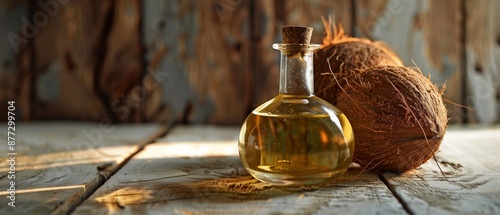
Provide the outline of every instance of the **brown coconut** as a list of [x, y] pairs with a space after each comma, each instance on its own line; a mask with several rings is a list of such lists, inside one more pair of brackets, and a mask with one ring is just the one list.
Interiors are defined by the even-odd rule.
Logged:
[[322, 47], [315, 52], [314, 59], [314, 66], [315, 94], [319, 97], [333, 103], [341, 89], [340, 87], [345, 84], [344, 77], [351, 74], [356, 73], [361, 70], [375, 66], [393, 65], [402, 66], [403, 64], [399, 57], [388, 47], [382, 42], [376, 42], [366, 39], [350, 37], [344, 34], [342, 26], [337, 27], [330, 22], [326, 22], [323, 18], [324, 27], [325, 25], [326, 35], [323, 41]]
[[347, 117], [352, 125], [355, 136], [355, 146], [354, 161], [367, 169], [376, 170], [387, 170], [397, 172], [402, 172], [416, 168], [431, 158], [438, 149], [446, 130], [447, 124], [447, 111], [442, 100], [442, 93], [444, 89], [439, 89], [427, 78], [423, 76], [421, 72], [413, 68], [394, 66], [378, 66], [359, 71], [357, 74], [351, 74], [345, 77], [347, 81], [335, 104]]

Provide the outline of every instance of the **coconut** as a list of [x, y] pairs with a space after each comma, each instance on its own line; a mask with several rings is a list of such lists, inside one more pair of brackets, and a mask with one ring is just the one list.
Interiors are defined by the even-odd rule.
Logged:
[[439, 89], [417, 69], [398, 66], [377, 66], [358, 71], [358, 73], [345, 76], [346, 83], [334, 104], [344, 113], [351, 123], [355, 137], [355, 146], [354, 161], [367, 169], [401, 172], [416, 168], [434, 156], [444, 136], [448, 121], [446, 109], [442, 99], [443, 87]]
[[335, 26], [330, 19], [329, 23], [323, 19], [326, 35], [323, 41], [322, 47], [315, 52], [314, 59], [314, 66], [315, 94], [319, 97], [334, 104], [337, 94], [340, 93], [341, 87], [345, 84], [344, 77], [350, 74], [356, 73], [360, 70], [376, 66], [393, 65], [402, 66], [403, 64], [399, 57], [387, 46], [382, 42], [376, 42], [366, 39], [350, 37], [344, 34], [344, 31], [341, 25]]

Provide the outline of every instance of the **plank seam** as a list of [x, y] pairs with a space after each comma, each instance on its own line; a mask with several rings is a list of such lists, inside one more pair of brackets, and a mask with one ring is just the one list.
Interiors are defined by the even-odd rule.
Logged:
[[96, 178], [93, 179], [93, 180], [86, 184], [86, 188], [90, 188], [88, 190], [84, 190], [81, 195], [77, 194], [73, 195], [70, 199], [76, 199], [76, 201], [72, 202], [67, 200], [62, 203], [52, 210], [51, 215], [56, 215], [69, 214], [79, 205], [87, 199], [97, 190], [104, 184], [106, 180], [103, 174], [98, 173]]
[[411, 215], [413, 215], [416, 213], [413, 213], [408, 204], [403, 199], [396, 191], [392, 185], [389, 182], [383, 175], [384, 174], [379, 172], [377, 174], [379, 178], [386, 186], [391, 192], [393, 195], [398, 201], [406, 212]]
[[50, 215], [70, 214], [78, 207], [84, 202], [88, 199], [102, 186], [117, 172], [124, 166], [136, 155], [144, 149], [149, 143], [154, 143], [156, 139], [161, 138], [165, 136], [172, 130], [173, 126], [165, 125], [166, 126], [161, 126], [159, 130], [149, 137], [142, 141], [135, 147], [132, 148], [132, 152], [126, 156], [123, 160], [119, 161], [115, 167], [110, 169], [111, 170], [106, 169], [97, 173], [97, 178], [95, 178], [90, 182], [85, 185], [88, 190], [84, 190], [80, 197], [76, 194], [72, 197], [77, 199], [75, 202], [67, 201], [64, 202], [53, 210]]
[[117, 162], [118, 163], [115, 168], [107, 169], [104, 170], [99, 172], [101, 174], [105, 177], [106, 181], [110, 178], [124, 166], [128, 163], [129, 160], [144, 149], [148, 144], [155, 142], [156, 139], [163, 137], [170, 131], [172, 126], [162, 126], [159, 131], [158, 131], [143, 141], [133, 148], [134, 150], [122, 160]]

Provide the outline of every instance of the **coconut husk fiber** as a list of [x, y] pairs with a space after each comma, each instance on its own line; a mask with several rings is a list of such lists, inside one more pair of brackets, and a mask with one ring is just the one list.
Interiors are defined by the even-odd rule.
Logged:
[[335, 26], [332, 21], [326, 21], [323, 19], [324, 26], [326, 31], [326, 35], [323, 41], [322, 47], [315, 52], [314, 59], [314, 66], [315, 94], [319, 97], [329, 102], [334, 103], [337, 95], [340, 91], [342, 86], [345, 84], [344, 77], [350, 74], [356, 73], [361, 70], [375, 66], [393, 65], [398, 66], [404, 66], [399, 57], [386, 45], [382, 42], [376, 42], [366, 39], [350, 37], [344, 34], [344, 31], [341, 25]]
[[444, 136], [448, 122], [447, 111], [442, 99], [444, 88], [440, 89], [435, 85], [417, 69], [399, 66], [377, 66], [361, 70], [356, 73], [345, 76], [346, 83], [334, 104], [346, 115], [352, 125], [355, 137], [355, 146], [354, 161], [369, 170], [387, 170], [397, 172], [404, 172], [419, 166], [434, 156]]

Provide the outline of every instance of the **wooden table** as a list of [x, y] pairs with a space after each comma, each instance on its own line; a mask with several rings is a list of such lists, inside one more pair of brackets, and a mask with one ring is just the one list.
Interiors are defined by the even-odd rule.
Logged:
[[256, 181], [245, 170], [240, 163], [237, 150], [238, 127], [194, 126], [178, 126], [171, 128], [155, 124], [115, 125], [111, 126], [88, 123], [56, 123], [21, 123], [16, 126], [16, 151], [15, 208], [8, 206], [9, 184], [8, 172], [12, 165], [7, 161], [11, 155], [6, 155], [6, 126], [0, 126], [1, 148], [5, 158], [0, 161], [0, 192], [1, 214], [173, 214], [500, 214], [500, 127], [463, 127], [449, 128], [437, 157], [447, 179], [440, 172], [432, 160], [416, 170], [402, 174], [361, 172], [359, 168], [351, 168], [337, 183], [318, 186], [300, 187], [279, 187]]

